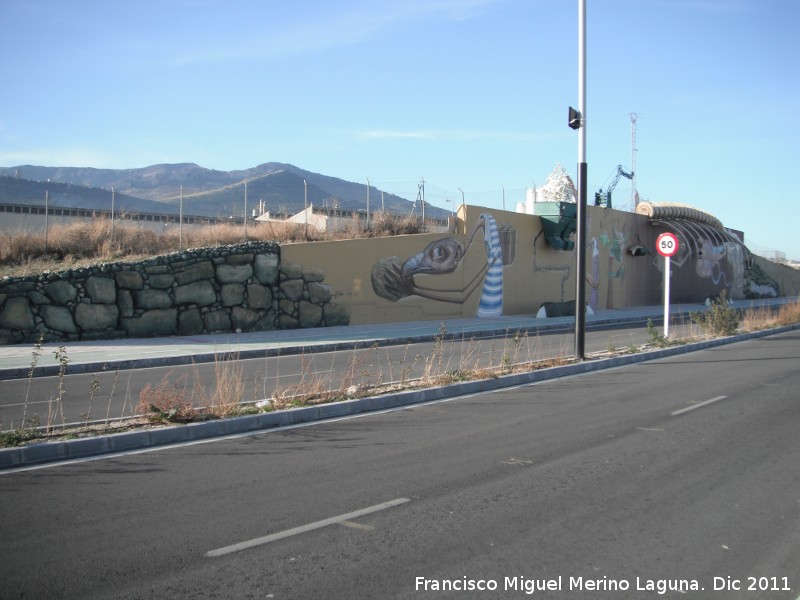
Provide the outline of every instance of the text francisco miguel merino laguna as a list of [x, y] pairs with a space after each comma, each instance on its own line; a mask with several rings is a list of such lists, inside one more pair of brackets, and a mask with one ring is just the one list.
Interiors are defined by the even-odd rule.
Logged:
[[654, 592], [661, 595], [671, 591], [681, 592], [702, 590], [699, 581], [692, 579], [650, 579], [637, 577], [633, 580], [623, 579], [613, 579], [605, 577], [601, 579], [590, 579], [582, 577], [571, 577], [567, 578], [560, 576], [549, 579], [531, 579], [520, 576], [514, 577], [504, 577], [501, 589], [499, 579], [474, 579], [466, 577], [455, 579], [427, 579], [418, 575], [415, 579], [415, 591], [519, 591], [529, 595], [539, 591], [623, 591], [630, 590]]

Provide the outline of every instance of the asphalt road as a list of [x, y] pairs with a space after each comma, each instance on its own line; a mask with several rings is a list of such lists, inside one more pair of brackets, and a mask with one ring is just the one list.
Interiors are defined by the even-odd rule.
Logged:
[[[205, 443], [0, 474], [0, 597], [5, 598], [553, 598], [761, 598], [794, 600], [800, 597], [800, 401], [800, 332], [796, 331], [661, 360], [394, 411]], [[497, 586], [496, 591], [433, 591], [446, 586]], [[682, 594], [658, 590], [671, 586], [704, 588]], [[529, 594], [524, 590], [537, 585], [561, 587]]]
[[[272, 397], [320, 388], [328, 390], [345, 390], [352, 385], [373, 385], [412, 380], [427, 374], [458, 370], [473, 370], [500, 365], [504, 362], [517, 363], [572, 355], [574, 351], [574, 331], [572, 327], [561, 331], [550, 331], [540, 334], [515, 334], [489, 339], [462, 339], [441, 343], [416, 343], [348, 351], [291, 354], [285, 356], [235, 361], [235, 365], [223, 362], [79, 374], [67, 374], [64, 378], [46, 377], [0, 381], [0, 431], [13, 429], [34, 418], [39, 424], [78, 424], [90, 421], [105, 421], [131, 416], [135, 411], [142, 390], [148, 385], [155, 387], [163, 382], [175, 387], [195, 406], [207, 406], [216, 383], [234, 370], [243, 383], [244, 402], [253, 402]], [[625, 348], [651, 340], [644, 320], [619, 325], [588, 328], [586, 336], [586, 352]], [[670, 331], [674, 339], [689, 334], [687, 325], [675, 324]], [[63, 402], [56, 401], [60, 394]]]

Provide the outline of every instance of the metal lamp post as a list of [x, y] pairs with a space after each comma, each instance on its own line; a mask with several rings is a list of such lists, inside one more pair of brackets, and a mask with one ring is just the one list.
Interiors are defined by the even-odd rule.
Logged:
[[578, 0], [579, 17], [578, 28], [579, 47], [578, 54], [578, 93], [579, 97], [577, 116], [570, 107], [569, 125], [578, 130], [578, 192], [576, 218], [576, 259], [575, 338], [575, 358], [583, 361], [585, 353], [585, 323], [586, 319], [585, 296], [586, 261], [587, 176], [586, 147], [586, 18], [585, 14], [586, 0]]

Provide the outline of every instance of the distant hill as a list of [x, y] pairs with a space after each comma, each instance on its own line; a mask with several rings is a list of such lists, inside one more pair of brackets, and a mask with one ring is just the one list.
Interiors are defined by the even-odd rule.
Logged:
[[[44, 205], [46, 195], [50, 207], [69, 207], [95, 210], [99, 209], [106, 210], [111, 209], [112, 195], [110, 190], [50, 181], [33, 181], [5, 176], [0, 176], [0, 202], [12, 204]], [[172, 212], [171, 207], [160, 202], [133, 197], [122, 193], [114, 193], [114, 210], [120, 212], [159, 213]]]
[[[366, 210], [367, 186], [303, 170], [292, 165], [270, 162], [246, 170], [220, 171], [204, 168], [193, 163], [163, 164], [135, 169], [105, 169], [66, 167], [49, 167], [25, 165], [0, 169], [0, 202], [10, 203], [43, 204], [45, 188], [55, 205], [85, 208], [110, 208], [111, 188], [115, 190], [115, 207], [136, 212], [177, 213], [183, 185], [183, 210], [185, 214], [220, 217], [241, 216], [244, 210], [244, 183], [247, 182], [247, 214], [252, 214], [262, 199], [269, 211], [295, 213], [305, 208], [306, 193], [309, 204], [335, 206], [343, 210]], [[408, 214], [414, 202], [392, 194], [384, 194], [383, 200], [388, 212]], [[381, 191], [373, 187], [370, 191], [371, 211], [380, 206]], [[446, 217], [447, 211], [426, 205], [426, 215], [433, 217]]]

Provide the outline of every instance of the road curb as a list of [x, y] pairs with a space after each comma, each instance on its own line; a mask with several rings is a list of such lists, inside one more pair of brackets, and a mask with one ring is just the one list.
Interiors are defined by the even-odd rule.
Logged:
[[800, 323], [777, 328], [623, 355], [532, 371], [415, 390], [411, 390], [326, 404], [197, 423], [53, 442], [46, 442], [11, 448], [0, 449], [0, 470], [97, 457], [157, 447], [164, 447], [217, 438], [261, 432], [286, 426], [338, 418], [359, 414], [406, 407], [434, 401], [545, 381], [674, 356], [734, 343], [783, 333], [800, 329]]

